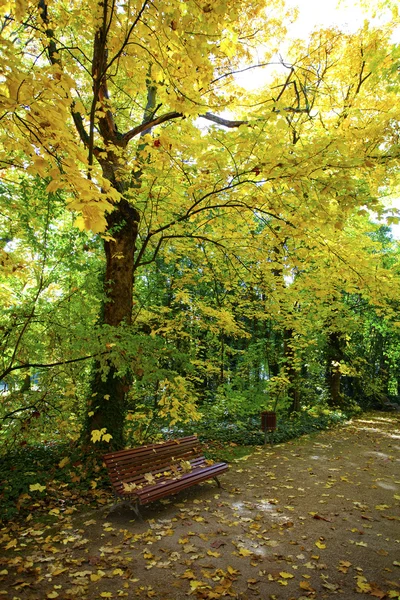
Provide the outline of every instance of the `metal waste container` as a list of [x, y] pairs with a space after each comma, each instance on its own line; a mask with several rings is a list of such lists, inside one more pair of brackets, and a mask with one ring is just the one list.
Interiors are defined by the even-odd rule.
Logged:
[[269, 411], [265, 411], [261, 413], [261, 427], [262, 431], [267, 432], [275, 431], [276, 429], [277, 418], [276, 417], [276, 412]]

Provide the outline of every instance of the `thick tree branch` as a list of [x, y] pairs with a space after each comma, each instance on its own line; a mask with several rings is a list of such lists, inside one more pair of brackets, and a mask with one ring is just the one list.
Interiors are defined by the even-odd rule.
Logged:
[[171, 120], [179, 118], [183, 118], [184, 114], [177, 112], [170, 112], [156, 118], [150, 119], [152, 120], [142, 122], [141, 124], [133, 128], [122, 136], [122, 140], [125, 145], [132, 139], [138, 135], [145, 131], [150, 130], [155, 126]]
[[[179, 118], [184, 118], [183, 113], [175, 112], [170, 112], [155, 118], [144, 122], [128, 131], [127, 133], [123, 134], [121, 139], [125, 145], [127, 143], [132, 139], [143, 132], [148, 130], [149, 131], [154, 127], [163, 123]], [[220, 117], [208, 112], [203, 115], [198, 115], [200, 117], [226, 127], [231, 128], [235, 128], [248, 123], [246, 120], [231, 120]]]
[[36, 404], [33, 404], [28, 406], [21, 408], [16, 409], [10, 412], [5, 414], [2, 418], [3, 422], [7, 419], [13, 419], [15, 414], [28, 411], [31, 410], [37, 410], [37, 408]]
[[81, 140], [87, 148], [89, 144], [90, 139], [88, 134], [84, 126], [83, 119], [81, 114], [73, 110], [74, 103], [71, 108], [71, 112], [75, 126]]
[[18, 370], [32, 368], [51, 368], [57, 366], [79, 362], [90, 359], [107, 354], [108, 354], [108, 350], [100, 353], [77, 358], [68, 360], [60, 361], [53, 363], [25, 363], [20, 365], [16, 365], [9, 367], [2, 373], [0, 373], [0, 380], [4, 379], [8, 375], [12, 372]]

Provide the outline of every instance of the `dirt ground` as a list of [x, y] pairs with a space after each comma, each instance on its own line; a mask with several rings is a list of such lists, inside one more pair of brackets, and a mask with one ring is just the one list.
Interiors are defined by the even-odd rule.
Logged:
[[228, 472], [221, 476], [222, 490], [212, 482], [194, 487], [174, 498], [142, 509], [145, 521], [139, 522], [129, 508], [121, 506], [109, 514], [107, 506], [81, 512], [71, 509], [53, 515], [57, 522], [45, 525], [30, 520], [23, 528], [4, 528], [0, 533], [0, 598], [16, 600], [56, 598], [60, 600], [116, 598], [153, 598], [163, 600], [235, 598], [246, 600], [325, 598], [336, 596], [349, 600], [363, 594], [377, 598], [400, 598], [400, 414], [381, 414], [355, 420], [340, 428], [306, 437], [281, 445], [260, 447], [251, 455], [232, 463]]

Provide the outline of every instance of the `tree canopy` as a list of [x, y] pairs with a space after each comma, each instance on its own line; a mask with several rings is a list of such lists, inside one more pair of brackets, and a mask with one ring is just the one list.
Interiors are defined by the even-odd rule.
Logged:
[[[288, 27], [295, 15], [280, 2], [176, 2], [53, 1], [21, 2], [1, 3], [0, 159], [2, 295], [2, 379], [16, 395], [7, 399], [2, 417], [7, 437], [15, 430], [8, 424], [17, 419], [25, 425], [49, 410], [67, 430], [70, 417], [82, 423], [81, 441], [97, 440], [119, 448], [131, 428], [140, 438], [158, 418], [169, 424], [198, 418], [198, 407], [205, 403], [252, 412], [281, 399], [292, 410], [324, 402], [344, 407], [362, 396], [359, 381], [368, 376], [367, 398], [381, 401], [397, 394], [399, 269], [397, 244], [377, 221], [396, 222], [396, 212], [386, 208], [385, 199], [397, 186], [399, 160], [398, 45], [392, 40], [397, 19], [378, 27], [366, 20], [354, 35], [332, 28], [315, 31], [307, 40], [289, 40]], [[240, 86], [238, 74], [251, 69], [261, 84], [252, 91]], [[39, 390], [29, 386], [34, 375], [40, 378]]]

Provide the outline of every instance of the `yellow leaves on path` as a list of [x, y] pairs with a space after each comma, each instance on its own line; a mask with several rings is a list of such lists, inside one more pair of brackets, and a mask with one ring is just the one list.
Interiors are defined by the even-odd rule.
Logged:
[[253, 554], [253, 553], [247, 549], [243, 547], [239, 548], [236, 554], [238, 554], [240, 556], [245, 556], [243, 557], [250, 556]]
[[351, 562], [342, 560], [339, 563], [338, 571], [340, 572], [347, 573], [349, 568], [352, 566]]
[[315, 592], [315, 590], [308, 581], [302, 581], [299, 583], [299, 587], [303, 590], [313, 593]]
[[[45, 518], [50, 510], [58, 510], [56, 524], [48, 527], [31, 519], [22, 529], [0, 530], [0, 544], [5, 556], [0, 569], [0, 592], [5, 581], [15, 583], [17, 568], [31, 596], [40, 587], [40, 597], [47, 598], [56, 591], [62, 599], [72, 587], [92, 598], [161, 598], [165, 590], [173, 590], [173, 595], [202, 600], [244, 597], [265, 598], [321, 598], [326, 595], [351, 598], [356, 594], [362, 597], [398, 600], [400, 588], [397, 583], [399, 567], [396, 539], [392, 534], [393, 522], [385, 517], [385, 511], [373, 512], [373, 520], [362, 519], [374, 506], [389, 506], [399, 479], [394, 463], [381, 463], [379, 456], [365, 463], [367, 453], [378, 437], [374, 432], [364, 436], [348, 427], [317, 435], [330, 444], [318, 445], [318, 438], [313, 436], [271, 449], [263, 448], [238, 464], [246, 467], [241, 474], [230, 469], [226, 487], [217, 493], [207, 484], [199, 487], [199, 493], [183, 496], [149, 511], [145, 523], [137, 521], [129, 510], [107, 516], [98, 506], [90, 516], [87, 509], [73, 517], [65, 513], [62, 506], [46, 505]], [[353, 483], [338, 480], [335, 495], [325, 496], [325, 484], [333, 473], [327, 466], [344, 474], [358, 460], [361, 468], [354, 468]], [[23, 593], [19, 583], [11, 588], [13, 596]], [[31, 584], [30, 575], [33, 571], [41, 581]], [[386, 485], [371, 488], [372, 481]], [[273, 471], [276, 475], [272, 482], [268, 474]], [[390, 436], [381, 445], [392, 443]], [[308, 471], [312, 459], [313, 475]], [[312, 458], [318, 452], [318, 460]]]
[[290, 579], [294, 578], [294, 575], [292, 573], [284, 572], [279, 572], [280, 577], [282, 577], [284, 579]]
[[366, 593], [371, 592], [371, 587], [364, 576], [357, 576], [356, 579], [357, 591], [361, 592], [362, 593]]

